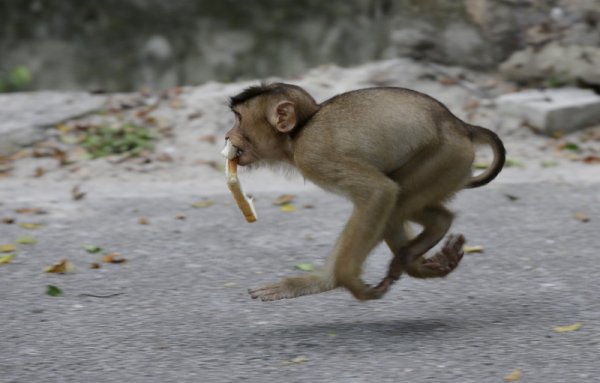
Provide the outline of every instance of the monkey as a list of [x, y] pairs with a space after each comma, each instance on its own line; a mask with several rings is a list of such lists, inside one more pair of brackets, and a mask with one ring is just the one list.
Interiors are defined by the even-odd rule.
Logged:
[[[464, 235], [450, 235], [440, 251], [428, 258], [426, 253], [445, 237], [451, 226], [454, 214], [444, 206], [459, 190], [482, 186], [493, 180], [503, 168], [506, 154], [502, 140], [491, 130], [463, 122], [438, 100], [419, 92], [399, 87], [378, 87], [355, 90], [337, 95], [319, 104], [309, 93], [299, 86], [285, 83], [263, 83], [249, 88], [230, 98], [229, 106], [235, 117], [235, 124], [224, 136], [237, 148], [235, 159], [240, 166], [256, 167], [282, 164], [292, 166], [305, 178], [323, 189], [349, 199], [353, 205], [352, 213], [339, 236], [323, 269], [309, 274], [289, 277], [275, 283], [248, 290], [252, 298], [270, 301], [319, 293], [342, 287], [348, 290], [357, 300], [363, 301], [382, 298], [403, 273], [418, 278], [443, 278], [458, 267], [463, 255]], [[387, 275], [375, 286], [364, 283], [361, 277], [363, 263], [374, 248], [384, 240], [393, 255]], [[481, 145], [491, 146], [494, 156], [491, 165], [480, 174], [473, 176], [473, 164], [476, 148]], [[421, 231], [415, 235], [411, 229], [410, 222], [421, 225]]]

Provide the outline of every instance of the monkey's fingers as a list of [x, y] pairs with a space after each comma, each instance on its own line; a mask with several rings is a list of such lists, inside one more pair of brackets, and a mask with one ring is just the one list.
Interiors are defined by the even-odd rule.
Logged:
[[463, 258], [464, 252], [463, 248], [465, 241], [464, 235], [450, 235], [441, 250], [432, 257], [427, 259], [423, 259], [419, 268], [421, 269], [421, 277], [441, 277], [445, 276], [454, 270]]
[[242, 190], [241, 185], [237, 176], [237, 162], [233, 159], [228, 159], [226, 164], [227, 184], [239, 208], [242, 212], [248, 222], [255, 222], [257, 219], [257, 215], [254, 206], [252, 198], [247, 197]]

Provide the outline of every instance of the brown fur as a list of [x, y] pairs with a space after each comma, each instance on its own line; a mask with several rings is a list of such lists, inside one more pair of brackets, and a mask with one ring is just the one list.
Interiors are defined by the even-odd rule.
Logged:
[[[440, 251], [429, 259], [423, 256], [444, 237], [451, 226], [453, 215], [442, 205], [458, 191], [466, 187], [480, 186], [492, 180], [502, 168], [505, 155], [501, 140], [492, 131], [463, 123], [443, 105], [429, 96], [403, 88], [371, 88], [344, 93], [319, 104], [301, 88], [289, 84], [276, 83], [249, 88], [231, 99], [230, 105], [236, 116], [236, 124], [226, 135], [239, 150], [238, 164], [243, 165], [285, 163], [296, 167], [304, 177], [325, 189], [346, 196], [354, 203], [353, 212], [335, 245], [327, 266], [323, 272], [294, 277], [250, 291], [253, 298], [273, 300], [323, 292], [340, 286], [346, 288], [359, 300], [380, 298], [403, 273], [420, 278], [443, 277], [456, 268], [462, 257], [463, 236], [451, 236]], [[374, 247], [384, 239], [394, 256], [387, 276], [375, 287], [367, 286], [360, 278], [363, 263]], [[475, 178], [471, 174], [476, 144], [489, 144], [495, 152], [495, 159], [490, 169]], [[419, 223], [424, 229], [415, 237], [408, 228], [408, 221]]]

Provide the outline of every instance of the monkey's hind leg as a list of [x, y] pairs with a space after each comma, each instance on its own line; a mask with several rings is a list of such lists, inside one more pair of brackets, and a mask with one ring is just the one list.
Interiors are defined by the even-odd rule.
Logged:
[[325, 276], [318, 274], [305, 275], [285, 278], [279, 282], [248, 290], [249, 293], [253, 299], [259, 299], [263, 301], [271, 301], [290, 298], [295, 298], [301, 296], [320, 293], [325, 291], [332, 290], [335, 286], [332, 282], [328, 282]]

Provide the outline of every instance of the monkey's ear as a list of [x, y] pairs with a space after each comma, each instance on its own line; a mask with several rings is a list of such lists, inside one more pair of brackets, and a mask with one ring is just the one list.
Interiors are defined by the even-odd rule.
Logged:
[[272, 126], [276, 128], [279, 132], [284, 133], [288, 133], [292, 131], [296, 125], [297, 120], [296, 117], [295, 107], [293, 103], [289, 101], [285, 100], [278, 103], [269, 113], [268, 119]]

